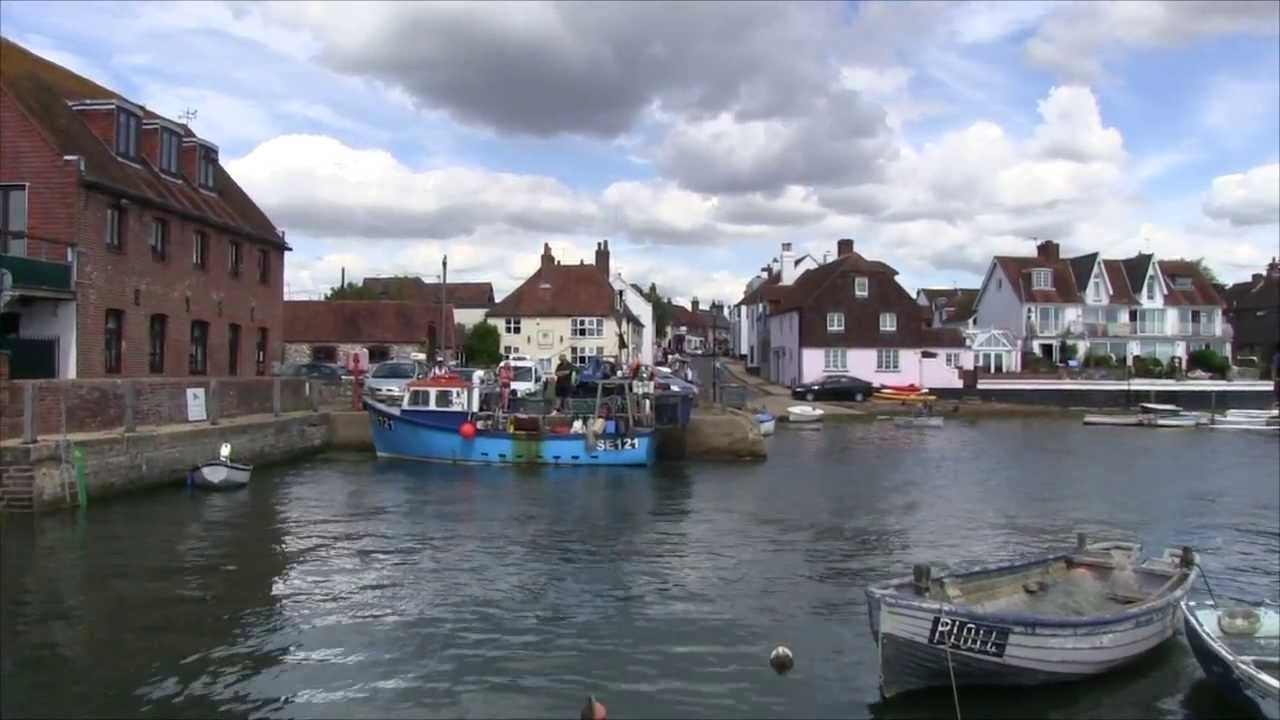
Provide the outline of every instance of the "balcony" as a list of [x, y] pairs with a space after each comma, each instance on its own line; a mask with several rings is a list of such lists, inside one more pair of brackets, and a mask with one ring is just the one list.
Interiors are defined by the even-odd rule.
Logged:
[[1086, 336], [1092, 338], [1115, 337], [1127, 337], [1132, 334], [1130, 322], [1086, 322], [1084, 325], [1084, 331]]
[[11, 291], [16, 295], [55, 297], [71, 297], [74, 293], [72, 277], [72, 266], [67, 263], [54, 262], [14, 255], [0, 254], [0, 270], [8, 271], [12, 279]]

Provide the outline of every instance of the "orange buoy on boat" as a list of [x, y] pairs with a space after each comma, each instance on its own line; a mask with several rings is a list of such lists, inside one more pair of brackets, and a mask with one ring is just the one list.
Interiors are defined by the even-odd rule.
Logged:
[[469, 421], [462, 423], [459, 427], [459, 433], [465, 440], [473, 440], [476, 436], [476, 427], [474, 423]]

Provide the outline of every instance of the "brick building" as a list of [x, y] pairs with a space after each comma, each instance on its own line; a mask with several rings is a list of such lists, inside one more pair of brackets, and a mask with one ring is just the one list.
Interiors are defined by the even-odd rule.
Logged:
[[0, 268], [8, 272], [11, 288], [0, 300], [0, 348], [10, 348], [12, 377], [90, 378], [123, 376], [267, 375], [281, 356], [284, 236], [218, 163], [217, 147], [185, 126], [162, 116], [0, 37]]
[[380, 300], [360, 301], [288, 301], [284, 303], [284, 327], [285, 359], [289, 363], [320, 362], [345, 364], [353, 351], [367, 350], [370, 364], [398, 358], [407, 358], [411, 353], [434, 351], [439, 348], [441, 339], [445, 348], [456, 348], [454, 333], [456, 320], [453, 305], [446, 305], [444, 311], [445, 332], [442, 339], [438, 331], [441, 317], [440, 305], [405, 301]]

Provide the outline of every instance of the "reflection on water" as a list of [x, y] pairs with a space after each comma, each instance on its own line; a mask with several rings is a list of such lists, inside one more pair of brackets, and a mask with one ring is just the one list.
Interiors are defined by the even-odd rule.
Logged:
[[[6, 717], [248, 714], [291, 717], [572, 716], [586, 693], [597, 693], [619, 717], [753, 716], [912, 717], [954, 714], [948, 690], [880, 702], [862, 588], [926, 560], [938, 567], [1009, 558], [1070, 545], [1076, 531], [1143, 542], [1151, 549], [1186, 543], [1201, 550], [1217, 594], [1276, 597], [1280, 590], [1280, 471], [1275, 437], [1081, 426], [1064, 420], [950, 422], [943, 430], [899, 430], [888, 423], [836, 424], [816, 433], [780, 430], [770, 441], [771, 461], [747, 466], [677, 465], [643, 469], [474, 468], [374, 461], [363, 455], [333, 453], [258, 474], [246, 492], [204, 495], [175, 489], [93, 505], [87, 515], [5, 519], [0, 709]], [[961, 690], [965, 717], [1209, 717], [1230, 712], [1205, 683], [1189, 651], [1179, 639], [1120, 672], [1080, 685], [1020, 692]], [[796, 670], [782, 678], [767, 668], [767, 653], [780, 642], [796, 651]]]

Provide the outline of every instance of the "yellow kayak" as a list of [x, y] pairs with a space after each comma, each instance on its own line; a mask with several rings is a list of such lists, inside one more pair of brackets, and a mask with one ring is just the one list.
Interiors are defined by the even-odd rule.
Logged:
[[881, 392], [877, 392], [872, 395], [876, 399], [904, 402], [924, 402], [936, 400], [938, 398], [933, 395], [918, 395], [892, 394]]

